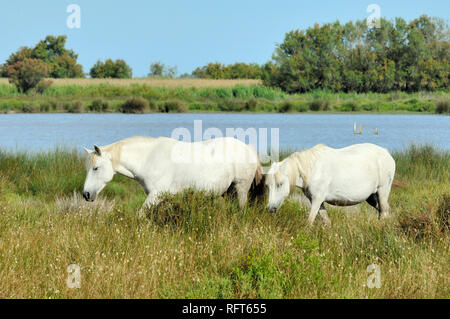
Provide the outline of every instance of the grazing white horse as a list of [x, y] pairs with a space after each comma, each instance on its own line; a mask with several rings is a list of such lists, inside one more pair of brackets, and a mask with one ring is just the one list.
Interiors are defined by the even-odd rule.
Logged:
[[262, 180], [262, 169], [255, 149], [234, 138], [218, 138], [206, 141], [189, 143], [163, 137], [156, 138], [134, 137], [119, 141], [110, 145], [101, 147], [94, 145], [94, 150], [85, 149], [88, 154], [86, 162], [87, 174], [83, 191], [84, 198], [88, 201], [94, 201], [99, 193], [113, 177], [117, 173], [136, 180], [141, 184], [148, 195], [140, 212], [141, 216], [144, 208], [158, 203], [160, 194], [167, 192], [172, 193], [178, 193], [190, 187], [215, 193], [221, 195], [228, 191], [233, 184], [241, 207], [245, 204], [249, 190], [253, 181], [257, 186]]
[[324, 202], [334, 205], [341, 206], [354, 205], [366, 201], [378, 210], [381, 218], [390, 215], [388, 199], [395, 172], [395, 161], [387, 150], [374, 144], [366, 143], [353, 145], [340, 149], [334, 149], [321, 144], [317, 145], [310, 149], [294, 153], [282, 161], [272, 164], [265, 178], [269, 191], [268, 211], [277, 211], [285, 199], [294, 191], [295, 187], [300, 187], [311, 203], [311, 207], [308, 219], [309, 225], [313, 224], [318, 212], [328, 225], [330, 222], [324, 206]]

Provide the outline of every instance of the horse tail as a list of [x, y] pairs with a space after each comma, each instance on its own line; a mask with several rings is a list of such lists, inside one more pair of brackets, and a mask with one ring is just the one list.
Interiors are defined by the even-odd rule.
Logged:
[[265, 191], [266, 193], [265, 180], [265, 175], [263, 174], [263, 170], [260, 162], [258, 158], [257, 167], [255, 173], [250, 189], [250, 200], [253, 202], [257, 202], [264, 199]]

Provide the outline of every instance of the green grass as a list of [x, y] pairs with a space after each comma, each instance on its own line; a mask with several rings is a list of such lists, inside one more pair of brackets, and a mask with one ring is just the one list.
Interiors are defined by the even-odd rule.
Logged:
[[[147, 101], [148, 105], [142, 112], [146, 113], [155, 112], [189, 112], [350, 112], [414, 112], [448, 114], [449, 110], [448, 106], [450, 99], [448, 91], [407, 93], [401, 92], [356, 94], [358, 93], [336, 93], [319, 90], [304, 94], [297, 94], [289, 95], [275, 88], [271, 88], [256, 84], [239, 84], [232, 86], [227, 82], [221, 86], [204, 86], [200, 87], [190, 86], [169, 86], [163, 87], [146, 84], [133, 83], [129, 84], [91, 83], [87, 79], [78, 83], [53, 85], [41, 94], [34, 93], [28, 94], [19, 93], [12, 84], [0, 83], [0, 112], [6, 113], [17, 112], [33, 113], [40, 112], [118, 112], [128, 109], [123, 107], [132, 99], [140, 98]], [[181, 106], [169, 109], [166, 105], [175, 103]], [[100, 108], [91, 106], [94, 104], [107, 106]]]
[[[325, 228], [320, 221], [312, 228], [306, 226], [307, 209], [295, 201], [287, 201], [276, 215], [268, 214], [262, 202], [240, 209], [233, 197], [217, 198], [209, 194], [190, 190], [174, 196], [166, 196], [159, 205], [150, 209], [148, 218], [140, 219], [136, 213], [146, 196], [137, 182], [118, 176], [106, 187], [98, 201], [106, 205], [90, 210], [74, 198], [73, 191], [80, 192], [85, 178], [84, 157], [75, 151], [61, 148], [49, 152], [36, 154], [0, 152], [0, 298], [449, 298], [449, 242], [448, 225], [450, 198], [450, 152], [428, 146], [411, 146], [406, 149], [392, 152], [397, 164], [396, 184], [391, 193], [390, 202], [394, 215], [390, 220], [379, 220], [375, 211], [366, 204], [356, 213], [328, 206], [332, 225]], [[70, 289], [66, 287], [67, 268], [71, 263], [81, 266], [81, 289]], [[382, 286], [378, 289], [366, 287], [368, 264], [380, 265]]]

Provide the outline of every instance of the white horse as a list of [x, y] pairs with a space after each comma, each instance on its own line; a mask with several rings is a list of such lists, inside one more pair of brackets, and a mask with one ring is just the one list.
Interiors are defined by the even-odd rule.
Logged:
[[282, 161], [272, 164], [265, 178], [269, 193], [268, 210], [273, 212], [278, 210], [285, 199], [294, 191], [295, 187], [299, 187], [310, 201], [311, 205], [308, 221], [312, 226], [318, 212], [327, 224], [331, 223], [324, 208], [324, 202], [334, 205], [343, 206], [354, 205], [366, 201], [379, 211], [380, 217], [386, 217], [391, 214], [388, 199], [395, 172], [395, 161], [386, 149], [370, 143], [354, 145], [339, 149], [334, 149], [321, 144], [310, 149], [294, 153]]
[[233, 184], [241, 207], [245, 204], [252, 181], [256, 185], [262, 182], [262, 169], [255, 149], [234, 138], [219, 138], [200, 142], [188, 143], [164, 137], [155, 138], [139, 137], [134, 137], [119, 141], [110, 145], [101, 147], [94, 145], [94, 150], [85, 149], [88, 154], [86, 162], [87, 174], [83, 191], [84, 198], [88, 201], [94, 201], [99, 193], [113, 177], [117, 173], [136, 180], [141, 184], [148, 195], [140, 212], [141, 216], [144, 208], [158, 203], [160, 194], [167, 192], [174, 194], [191, 187], [201, 190], [210, 191], [220, 195], [225, 194]]

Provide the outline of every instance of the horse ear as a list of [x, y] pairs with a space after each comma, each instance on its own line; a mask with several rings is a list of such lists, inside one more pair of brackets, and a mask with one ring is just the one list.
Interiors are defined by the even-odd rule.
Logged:
[[94, 149], [96, 154], [99, 156], [101, 156], [101, 152], [100, 148], [96, 145], [94, 145]]
[[86, 148], [83, 149], [89, 154], [93, 152], [93, 150], [90, 150]]

